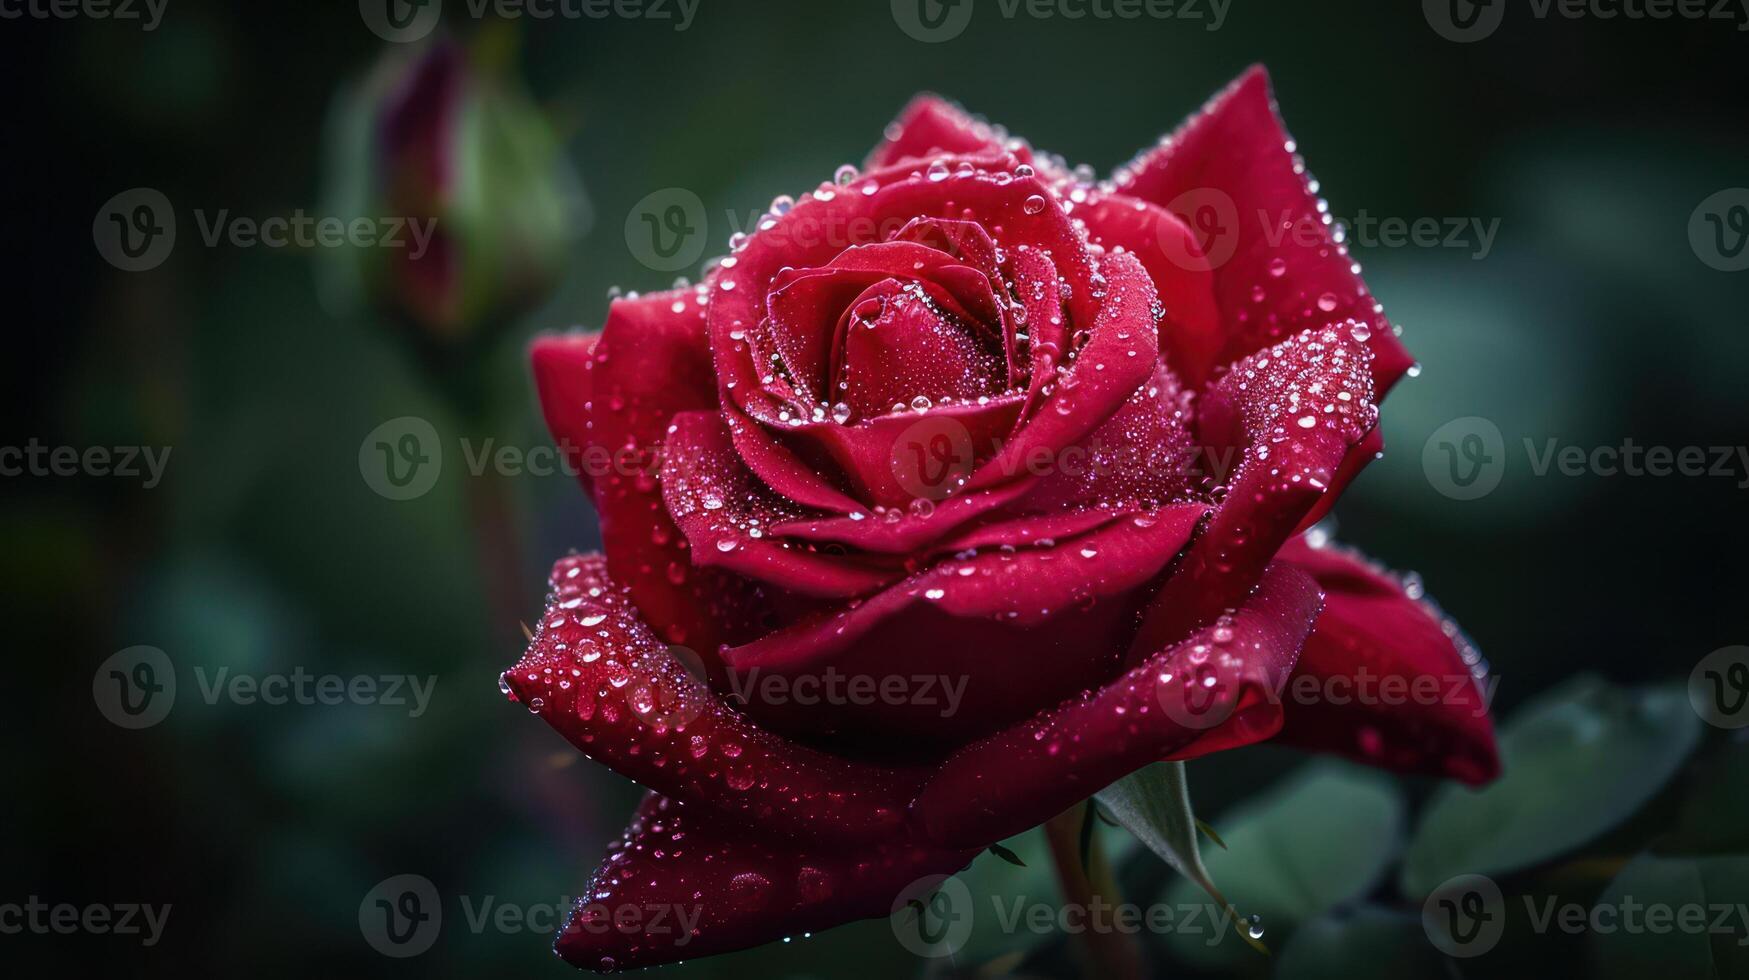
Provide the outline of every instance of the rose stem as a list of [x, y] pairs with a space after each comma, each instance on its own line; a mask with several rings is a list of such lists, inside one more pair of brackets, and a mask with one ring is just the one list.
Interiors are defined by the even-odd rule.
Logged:
[[[1081, 829], [1086, 815], [1085, 804], [1078, 804], [1048, 821], [1044, 826], [1064, 903], [1091, 910], [1096, 898], [1108, 908], [1114, 908], [1123, 902], [1116, 881], [1095, 833], [1087, 852], [1086, 870], [1081, 864]], [[1140, 980], [1144, 975], [1141, 951], [1133, 935], [1108, 928], [1087, 928], [1080, 933], [1089, 969], [1085, 975], [1120, 980]]]

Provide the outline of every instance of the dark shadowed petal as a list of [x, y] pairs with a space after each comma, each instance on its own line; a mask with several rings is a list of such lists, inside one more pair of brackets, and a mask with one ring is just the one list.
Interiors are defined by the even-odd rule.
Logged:
[[1319, 608], [1319, 589], [1306, 573], [1285, 564], [1273, 566], [1236, 614], [1155, 655], [1117, 679], [1033, 719], [962, 749], [939, 768], [913, 806], [928, 839], [948, 845], [995, 841], [1041, 823], [1133, 771], [1155, 761], [1198, 755], [1268, 738], [1281, 725], [1282, 709], [1278, 696]]
[[1488, 706], [1491, 690], [1485, 664], [1459, 628], [1423, 595], [1418, 580], [1399, 578], [1352, 551], [1332, 545], [1313, 548], [1302, 537], [1285, 546], [1280, 556], [1314, 575], [1328, 598], [1288, 687], [1282, 742], [1303, 748], [1329, 752], [1388, 769], [1454, 778], [1475, 785], [1491, 781], [1500, 769]]
[[944, 849], [897, 841], [853, 847], [801, 843], [772, 836], [766, 828], [739, 825], [652, 793], [643, 801], [621, 840], [613, 845], [555, 942], [555, 952], [576, 967], [604, 972], [646, 967], [746, 948], [865, 918], [887, 915], [902, 893], [919, 878], [955, 873], [976, 857], [977, 849]]
[[1116, 172], [1117, 191], [1169, 208], [1207, 237], [1203, 249], [1214, 268], [1215, 294], [1226, 331], [1226, 342], [1217, 363], [1230, 362], [1307, 328], [1353, 319], [1369, 326], [1374, 378], [1381, 399], [1412, 363], [1335, 233], [1294, 145], [1279, 119], [1266, 71], [1253, 67], [1160, 145]]
[[899, 770], [874, 768], [814, 751], [768, 733], [717, 700], [684, 652], [657, 639], [607, 573], [599, 555], [564, 558], [553, 567], [549, 604], [526, 655], [503, 677], [510, 693], [587, 755], [649, 789], [759, 824], [773, 833], [842, 841], [884, 840], [898, 829], [919, 778]]
[[[842, 736], [859, 747], [895, 751], [920, 749], [986, 734], [1110, 677], [1133, 630], [1135, 610], [1159, 575], [1190, 538], [1206, 509], [1202, 504], [1178, 504], [1153, 513], [1116, 517], [1089, 533], [1033, 548], [1002, 547], [955, 556], [848, 608], [816, 616], [724, 653], [735, 689], [748, 692], [748, 712], [779, 730], [818, 736]], [[794, 699], [762, 696], [770, 684], [787, 691], [862, 678], [862, 684], [892, 684], [903, 688], [899, 696], [873, 696], [822, 710]], [[914, 696], [927, 677], [929, 697]]]

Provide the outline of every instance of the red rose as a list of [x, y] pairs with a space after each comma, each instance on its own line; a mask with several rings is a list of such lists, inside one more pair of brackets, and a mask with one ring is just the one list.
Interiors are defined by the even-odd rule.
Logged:
[[[524, 660], [504, 676], [511, 692], [583, 751], [652, 791], [556, 944], [581, 967], [634, 967], [734, 949], [887, 911], [900, 889], [921, 876], [956, 871], [984, 846], [1046, 820], [1141, 766], [1272, 738], [1389, 767], [1485, 782], [1498, 770], [1493, 739], [1460, 632], [1397, 580], [1357, 557], [1299, 537], [1379, 448], [1376, 401], [1412, 364], [1328, 224], [1273, 107], [1265, 73], [1254, 69], [1161, 145], [1098, 185], [930, 96], [912, 103], [860, 173], [774, 210], [698, 287], [616, 301], [601, 334], [543, 338], [532, 355], [548, 424], [582, 470], [601, 519], [606, 553], [559, 561], [546, 614]], [[699, 921], [687, 931], [613, 928], [616, 907], [698, 907]], [[1438, 700], [1365, 697], [1355, 680], [1459, 678]]]

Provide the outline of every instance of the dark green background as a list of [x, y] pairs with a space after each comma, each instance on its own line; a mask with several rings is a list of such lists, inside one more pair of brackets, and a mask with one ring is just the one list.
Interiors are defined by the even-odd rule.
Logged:
[[[0, 937], [0, 962], [35, 953], [68, 967], [124, 966], [126, 975], [302, 975], [328, 966], [385, 974], [563, 976], [543, 933], [469, 935], [453, 899], [438, 949], [412, 962], [383, 960], [360, 940], [357, 902], [382, 877], [417, 871], [446, 891], [529, 905], [576, 893], [636, 792], [589, 763], [562, 765], [563, 744], [497, 694], [495, 675], [519, 655], [520, 636], [492, 625], [469, 529], [466, 474], [453, 456], [437, 490], [412, 503], [384, 501], [360, 479], [356, 451], [366, 432], [396, 415], [432, 418], [452, 451], [463, 433], [532, 448], [544, 442], [521, 352], [536, 331], [601, 322], [608, 287], [659, 288], [673, 278], [640, 267], [621, 234], [627, 210], [653, 189], [690, 187], [716, 217], [805, 189], [863, 155], [909, 96], [931, 88], [1101, 173], [1126, 159], [1254, 61], [1269, 65], [1289, 124], [1338, 215], [1499, 219], [1494, 250], [1356, 248], [1373, 288], [1427, 370], [1394, 393], [1383, 416], [1389, 448], [1338, 508], [1341, 536], [1398, 568], [1414, 568], [1495, 664], [1507, 710], [1583, 668], [1626, 682], [1683, 677], [1710, 650], [1748, 640], [1745, 502], [1735, 479], [1534, 477], [1520, 449], [1524, 437], [1580, 445], [1737, 445], [1748, 441], [1749, 273], [1714, 272], [1688, 246], [1689, 213], [1712, 192], [1749, 183], [1744, 96], [1749, 37], [1730, 22], [1535, 21], [1515, 6], [1498, 35], [1472, 45], [1441, 40], [1414, 3], [1234, 3], [1220, 32], [1195, 21], [1006, 21], [984, 0], [967, 33], [927, 46], [900, 33], [884, 0], [704, 0], [690, 31], [643, 20], [520, 24], [525, 81], [566, 125], [568, 153], [596, 214], [559, 293], [481, 355], [490, 411], [476, 424], [451, 415], [397, 333], [368, 317], [331, 314], [318, 302], [311, 256], [199, 246], [192, 208], [262, 217], [320, 208], [324, 121], [336, 91], [383, 51], [350, 2], [171, 2], [157, 32], [106, 22], [0, 21], [4, 107], [5, 443], [172, 445], [167, 481], [152, 492], [118, 479], [5, 479], [0, 532], [7, 694], [0, 902], [37, 894], [55, 901], [174, 902], [167, 938], [149, 951], [120, 938]], [[412, 721], [390, 709], [205, 706], [186, 671], [200, 663], [257, 671], [438, 674], [432, 710]], [[893, 976], [922, 971], [877, 922], [664, 975]], [[549, 560], [595, 539], [587, 504], [567, 477], [511, 479], [524, 578], [522, 616], [535, 617]], [[185, 672], [176, 712], [145, 733], [112, 728], [92, 708], [91, 671], [112, 652], [139, 643], [165, 648]], [[163, 189], [184, 220], [176, 254], [149, 274], [117, 273], [92, 248], [91, 217], [112, 194], [137, 185]], [[1434, 428], [1462, 415], [1492, 418], [1515, 451], [1502, 487], [1476, 503], [1446, 500], [1422, 477], [1421, 448]], [[1216, 757], [1191, 770], [1200, 809], [1213, 819], [1294, 760], [1258, 749]]]

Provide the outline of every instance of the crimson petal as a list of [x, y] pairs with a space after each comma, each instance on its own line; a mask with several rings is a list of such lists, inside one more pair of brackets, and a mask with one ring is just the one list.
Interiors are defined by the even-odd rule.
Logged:
[[[1229, 333], [1216, 363], [1233, 361], [1306, 328], [1354, 319], [1370, 326], [1374, 379], [1381, 399], [1412, 364], [1343, 245], [1335, 239], [1330, 222], [1278, 114], [1265, 69], [1255, 66], [1184, 124], [1174, 135], [1114, 174], [1117, 191], [1172, 209], [1191, 227], [1212, 236], [1203, 249], [1213, 264], [1216, 300]], [[1186, 377], [1198, 377], [1199, 371], [1188, 365], [1178, 368]]]
[[[1004, 151], [1002, 135], [991, 125], [974, 118], [956, 106], [936, 95], [926, 93], [915, 97], [888, 128], [885, 140], [871, 152], [866, 162], [869, 169], [889, 167], [907, 160], [930, 158], [946, 155], [969, 155]], [[1021, 160], [1030, 160], [1030, 153], [1022, 146], [1015, 148]]]
[[1288, 688], [1286, 721], [1279, 740], [1309, 750], [1330, 752], [1387, 769], [1453, 778], [1477, 786], [1498, 776], [1500, 765], [1488, 709], [1493, 689], [1484, 661], [1456, 624], [1422, 594], [1418, 580], [1399, 578], [1355, 552], [1332, 545], [1313, 547], [1302, 537], [1285, 546], [1280, 556], [1314, 575], [1328, 598]]
[[928, 839], [942, 844], [970, 846], [999, 839], [1041, 823], [1133, 771], [1157, 760], [1192, 756], [1258, 741], [1275, 733], [1282, 721], [1279, 693], [1319, 610], [1319, 590], [1309, 575], [1284, 563], [1273, 566], [1236, 614], [1165, 650], [1108, 684], [1015, 727], [968, 746], [949, 758], [929, 781], [913, 807]]
[[736, 457], [726, 423], [717, 413], [691, 412], [677, 415], [670, 430], [662, 471], [663, 494], [669, 513], [690, 541], [693, 561], [700, 567], [721, 566], [756, 581], [772, 584], [793, 593], [820, 598], [849, 598], [876, 590], [903, 573], [893, 567], [882, 568], [847, 556], [827, 554], [804, 542], [792, 542], [767, 535], [775, 524], [802, 516], [794, 506], [766, 488]]
[[578, 467], [597, 509], [609, 566], [616, 580], [628, 586], [651, 627], [667, 640], [713, 650], [724, 638], [743, 635], [757, 614], [757, 603], [745, 584], [713, 571], [675, 583], [669, 570], [688, 566], [687, 544], [663, 509], [657, 477], [665, 431], [676, 412], [716, 409], [716, 383], [705, 330], [705, 315], [695, 291], [677, 290], [614, 301], [598, 340], [576, 335], [538, 339], [531, 353], [542, 406], [554, 438]]
[[[1082, 690], [1111, 676], [1133, 627], [1138, 598], [1190, 539], [1207, 507], [1189, 502], [1109, 522], [1088, 534], [1032, 549], [997, 548], [947, 560], [846, 609], [816, 616], [747, 644], [722, 651], [736, 689], [753, 692], [746, 709], [763, 722], [787, 733], [843, 737], [859, 746], [893, 749], [895, 732], [906, 732], [905, 746], [949, 745], [996, 730], [1055, 702], [1065, 690]], [[908, 696], [853, 699], [826, 713], [798, 699], [761, 697], [762, 685], [777, 684], [787, 691], [860, 680], [875, 685], [905, 682]], [[912, 686], [927, 682], [933, 697], [909, 696]], [[992, 668], [993, 654], [1014, 665], [1013, 669]]]
[[1209, 523], [1148, 611], [1131, 653], [1134, 660], [1207, 624], [1242, 600], [1282, 545], [1332, 487], [1351, 449], [1361, 443], [1377, 424], [1368, 351], [1348, 330], [1333, 327], [1309, 330], [1241, 361], [1202, 396], [1198, 408], [1199, 442], [1217, 463], [1228, 453], [1239, 458], [1225, 493]]
[[901, 894], [918, 879], [957, 872], [977, 855], [976, 849], [943, 849], [894, 840], [851, 849], [775, 839], [763, 829], [741, 826], [653, 793], [644, 799], [621, 840], [614, 844], [555, 941], [555, 952], [575, 966], [604, 973], [645, 967], [742, 949], [863, 918], [885, 916]]
[[607, 573], [600, 555], [566, 557], [554, 565], [548, 608], [524, 658], [503, 676], [509, 692], [579, 749], [620, 774], [658, 792], [756, 823], [774, 833], [826, 840], [865, 842], [886, 839], [898, 831], [919, 778], [903, 770], [872, 767], [814, 751], [760, 729], [716, 698], [681, 651], [658, 640]]

